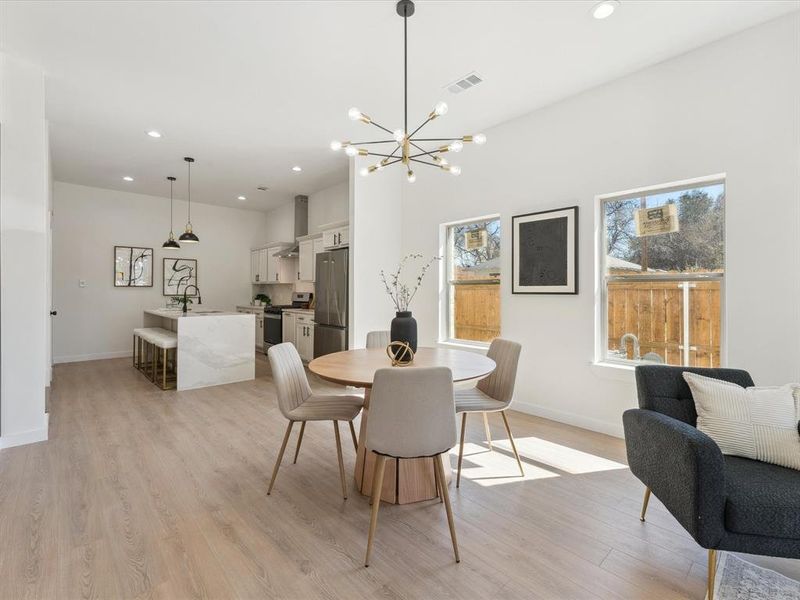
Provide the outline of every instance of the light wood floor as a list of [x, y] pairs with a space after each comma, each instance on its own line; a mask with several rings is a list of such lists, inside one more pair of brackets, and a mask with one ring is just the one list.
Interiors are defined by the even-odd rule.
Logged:
[[[57, 365], [51, 397], [50, 441], [0, 452], [0, 598], [77, 598], [459, 598], [632, 598], [663, 599], [704, 597], [705, 554], [653, 498], [645, 525], [638, 520], [642, 488], [625, 467], [623, 441], [514, 412], [510, 418], [528, 473], [522, 480], [506, 444], [498, 440], [493, 453], [487, 451], [480, 417], [470, 420], [461, 490], [451, 489], [462, 562], [454, 564], [444, 510], [438, 502], [381, 507], [371, 567], [363, 568], [369, 513], [368, 500], [352, 490], [347, 502], [341, 499], [332, 425], [309, 423], [297, 465], [291, 464], [296, 431], [271, 497], [265, 494], [285, 423], [278, 410], [267, 364], [259, 359], [256, 381], [188, 392], [160, 391], [134, 370], [126, 359]], [[345, 444], [346, 469], [352, 474], [354, 451]], [[502, 439], [500, 418], [492, 422], [494, 435]], [[331, 387], [311, 378], [314, 388]]]

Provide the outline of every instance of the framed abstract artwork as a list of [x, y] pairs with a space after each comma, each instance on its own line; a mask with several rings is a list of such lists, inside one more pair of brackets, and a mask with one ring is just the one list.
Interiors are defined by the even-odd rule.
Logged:
[[[163, 290], [162, 294], [165, 296], [174, 296], [183, 295], [187, 286], [197, 286], [197, 259], [175, 258], [163, 258]], [[191, 297], [199, 295], [196, 287], [191, 289], [187, 296]]]
[[121, 246], [114, 246], [114, 287], [153, 287], [153, 248]]
[[578, 294], [578, 206], [512, 216], [512, 294]]

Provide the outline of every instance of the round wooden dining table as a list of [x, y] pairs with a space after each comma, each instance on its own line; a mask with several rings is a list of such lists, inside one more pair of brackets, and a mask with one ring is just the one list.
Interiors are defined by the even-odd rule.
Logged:
[[[374, 453], [368, 452], [364, 445], [368, 421], [370, 392], [377, 369], [393, 367], [385, 349], [355, 349], [329, 354], [312, 360], [308, 366], [309, 370], [321, 378], [331, 382], [365, 389], [365, 402], [361, 417], [355, 472], [356, 488], [364, 495], [370, 495], [375, 459]], [[382, 495], [383, 501], [399, 504], [412, 503], [437, 497], [432, 457], [409, 459], [393, 459], [386, 462]], [[409, 365], [395, 368], [411, 369], [424, 367], [445, 366], [451, 370], [454, 383], [481, 379], [492, 373], [496, 367], [495, 361], [481, 354], [455, 349], [420, 347]], [[446, 469], [446, 477], [449, 484], [451, 476], [450, 469]]]

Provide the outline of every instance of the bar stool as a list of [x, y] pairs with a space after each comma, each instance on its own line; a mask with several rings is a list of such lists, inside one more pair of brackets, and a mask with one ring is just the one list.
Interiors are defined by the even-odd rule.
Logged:
[[[168, 363], [168, 351], [177, 349], [177, 335], [175, 332], [162, 329], [156, 331], [150, 332], [145, 335], [149, 337], [152, 348], [152, 381], [164, 390], [176, 387], [177, 383], [177, 352], [173, 352], [173, 366], [172, 373], [175, 377], [169, 385], [167, 381]], [[161, 383], [159, 384], [157, 380], [157, 374], [159, 371], [159, 358], [161, 358]]]
[[150, 340], [150, 334], [162, 329], [151, 327], [149, 328], [137, 328], [133, 330], [133, 366], [147, 375], [148, 357], [151, 343]]

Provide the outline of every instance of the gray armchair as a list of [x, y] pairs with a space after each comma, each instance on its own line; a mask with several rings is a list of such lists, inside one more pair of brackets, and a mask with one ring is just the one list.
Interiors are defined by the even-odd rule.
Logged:
[[643, 522], [651, 491], [702, 547], [708, 549], [708, 598], [712, 600], [716, 565], [716, 551], [721, 550], [800, 559], [800, 471], [733, 456], [723, 456], [718, 446], [710, 437], [696, 429], [697, 416], [691, 392], [681, 374], [686, 371], [734, 383], [746, 387], [754, 385], [751, 376], [744, 370], [653, 366], [636, 366], [639, 408], [626, 411], [623, 416], [628, 461], [631, 471], [646, 486], [641, 516]]

